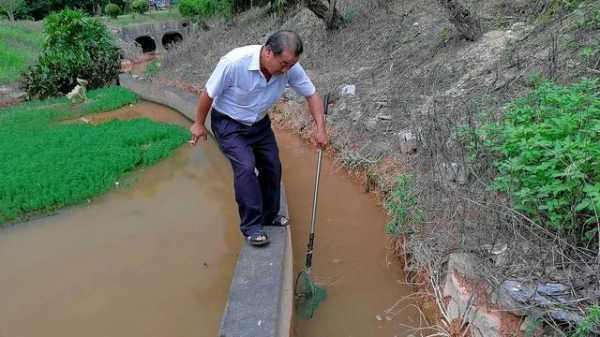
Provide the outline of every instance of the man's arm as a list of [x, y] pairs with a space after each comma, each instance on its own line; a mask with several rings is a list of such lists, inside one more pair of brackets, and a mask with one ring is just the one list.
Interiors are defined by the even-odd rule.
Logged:
[[207, 90], [203, 90], [199, 98], [196, 113], [196, 120], [189, 129], [192, 134], [192, 139], [188, 142], [194, 146], [200, 139], [207, 140], [208, 131], [205, 127], [204, 124], [209, 111], [212, 105], [213, 101], [208, 95]]
[[328, 142], [328, 135], [327, 135], [325, 119], [323, 102], [320, 96], [316, 92], [311, 96], [306, 97], [307, 102], [309, 106], [309, 110], [315, 122], [316, 126], [314, 137], [315, 142], [318, 147], [323, 148], [327, 146]]

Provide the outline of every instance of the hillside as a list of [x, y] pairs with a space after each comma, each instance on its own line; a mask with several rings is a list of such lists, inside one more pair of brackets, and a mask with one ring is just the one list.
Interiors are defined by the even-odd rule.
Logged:
[[[419, 275], [427, 274], [441, 286], [460, 252], [469, 256], [459, 262], [470, 266], [469, 278], [485, 281], [486, 295], [479, 307], [499, 306], [519, 317], [541, 317], [528, 321], [534, 331], [544, 320], [547, 334], [562, 334], [551, 326], [567, 331], [584, 322], [588, 311], [600, 298], [597, 238], [576, 248], [561, 232], [553, 231], [515, 209], [510, 195], [491, 189], [498, 169], [487, 152], [474, 150], [465, 138], [465, 130], [477, 129], [489, 120], [501, 120], [508, 104], [530, 92], [545, 79], [566, 86], [587, 79], [598, 79], [600, 72], [600, 3], [594, 1], [532, 1], [464, 1], [465, 5], [481, 19], [483, 35], [474, 41], [466, 40], [449, 21], [446, 12], [434, 1], [340, 0], [337, 8], [349, 24], [337, 31], [326, 30], [324, 23], [305, 7], [294, 7], [282, 17], [264, 13], [264, 9], [256, 8], [235, 17], [232, 22], [211, 21], [209, 31], [202, 32], [162, 57], [159, 80], [201, 88], [221, 56], [235, 46], [263, 43], [268, 33], [283, 28], [295, 30], [304, 38], [305, 52], [300, 61], [322, 94], [332, 92], [334, 100], [327, 119], [331, 140], [331, 153], [340, 164], [362, 176], [367, 190], [380, 192], [382, 197], [399, 203], [389, 208], [392, 215], [400, 208], [406, 213], [401, 223], [394, 223], [386, 229], [396, 240], [396, 252], [409, 262], [408, 269]], [[289, 128], [306, 137], [310, 136], [311, 124], [302, 101], [291, 92], [272, 114], [281, 126]], [[512, 290], [517, 288], [535, 295], [524, 298]], [[546, 294], [536, 293], [537, 288], [554, 284]], [[405, 176], [404, 184], [395, 185], [398, 176]], [[598, 107], [597, 90], [595, 94], [591, 104]], [[464, 318], [472, 323], [479, 318], [473, 317]]]

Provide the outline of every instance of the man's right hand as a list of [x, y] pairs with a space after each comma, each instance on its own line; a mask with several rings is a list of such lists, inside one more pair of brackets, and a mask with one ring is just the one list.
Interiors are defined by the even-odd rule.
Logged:
[[190, 128], [190, 132], [192, 133], [192, 137], [189, 143], [193, 145], [197, 144], [199, 140], [206, 141], [207, 139], [208, 131], [204, 125], [197, 122], [194, 122]]

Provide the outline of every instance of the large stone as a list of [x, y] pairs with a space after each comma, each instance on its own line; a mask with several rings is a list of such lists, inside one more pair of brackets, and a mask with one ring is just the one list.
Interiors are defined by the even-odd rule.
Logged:
[[399, 139], [400, 149], [401, 153], [408, 154], [408, 153], [412, 153], [417, 151], [417, 145], [416, 136], [409, 130], [404, 130], [402, 131], [401, 131], [397, 134]]
[[371, 132], [376, 131], [378, 119], [376, 118], [370, 118], [365, 121], [365, 126], [367, 130]]
[[449, 163], [442, 163], [440, 166], [441, 177], [445, 183], [452, 185], [453, 184], [463, 185], [467, 182], [467, 177], [465, 169], [463, 165], [453, 162]]
[[342, 97], [355, 96], [356, 94], [356, 86], [354, 85], [343, 85], [340, 90], [340, 94]]
[[456, 253], [449, 256], [447, 273], [443, 288], [443, 297], [447, 300], [446, 312], [450, 320], [462, 320], [469, 323], [471, 337], [504, 337], [506, 331], [518, 331], [520, 324], [520, 318], [504, 311], [494, 309], [489, 300], [490, 286], [486, 281], [479, 278], [476, 272], [477, 262], [475, 255], [463, 253]]

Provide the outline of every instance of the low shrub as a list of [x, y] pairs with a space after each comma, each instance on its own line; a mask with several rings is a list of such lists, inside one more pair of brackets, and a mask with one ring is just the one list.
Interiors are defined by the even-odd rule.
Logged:
[[27, 92], [30, 97], [37, 97], [44, 98], [68, 92], [76, 85], [76, 78], [82, 78], [88, 81], [88, 89], [98, 88], [109, 85], [117, 78], [120, 66], [120, 58], [119, 49], [114, 45], [111, 34], [104, 25], [80, 11], [66, 9], [47, 17], [44, 27], [44, 34], [45, 38], [37, 64], [29, 68], [23, 75], [21, 85]]
[[211, 17], [217, 15], [221, 15], [225, 17], [230, 17], [232, 14], [232, 4], [231, 0], [181, 0], [178, 4], [178, 9], [181, 15], [185, 17], [198, 20], [199, 19]]
[[412, 178], [407, 175], [399, 175], [390, 195], [386, 201], [385, 205], [391, 220], [385, 227], [386, 234], [396, 236], [411, 234], [415, 225], [424, 221], [424, 213], [418, 208], [416, 191], [415, 191]]
[[144, 77], [149, 80], [152, 80], [160, 71], [160, 66], [161, 66], [160, 62], [156, 61], [149, 62], [146, 66], [144, 70]]
[[517, 99], [507, 106], [503, 120], [488, 122], [476, 131], [477, 139], [494, 157], [498, 173], [493, 185], [496, 190], [509, 194], [515, 209], [579, 245], [588, 246], [597, 240], [599, 224], [600, 200], [600, 129], [600, 97], [598, 91], [598, 81], [585, 80], [579, 83], [565, 87], [546, 81], [541, 83], [525, 97]]
[[146, 0], [134, 0], [131, 4], [131, 8], [135, 13], [142, 14], [146, 13], [148, 10], [148, 1]]
[[579, 323], [574, 332], [570, 337], [585, 337], [597, 335], [597, 332], [600, 328], [600, 306], [594, 305], [587, 310], [586, 317]]
[[117, 18], [121, 11], [120, 7], [117, 5], [112, 3], [108, 3], [105, 7], [104, 9], [104, 13], [114, 19]]

